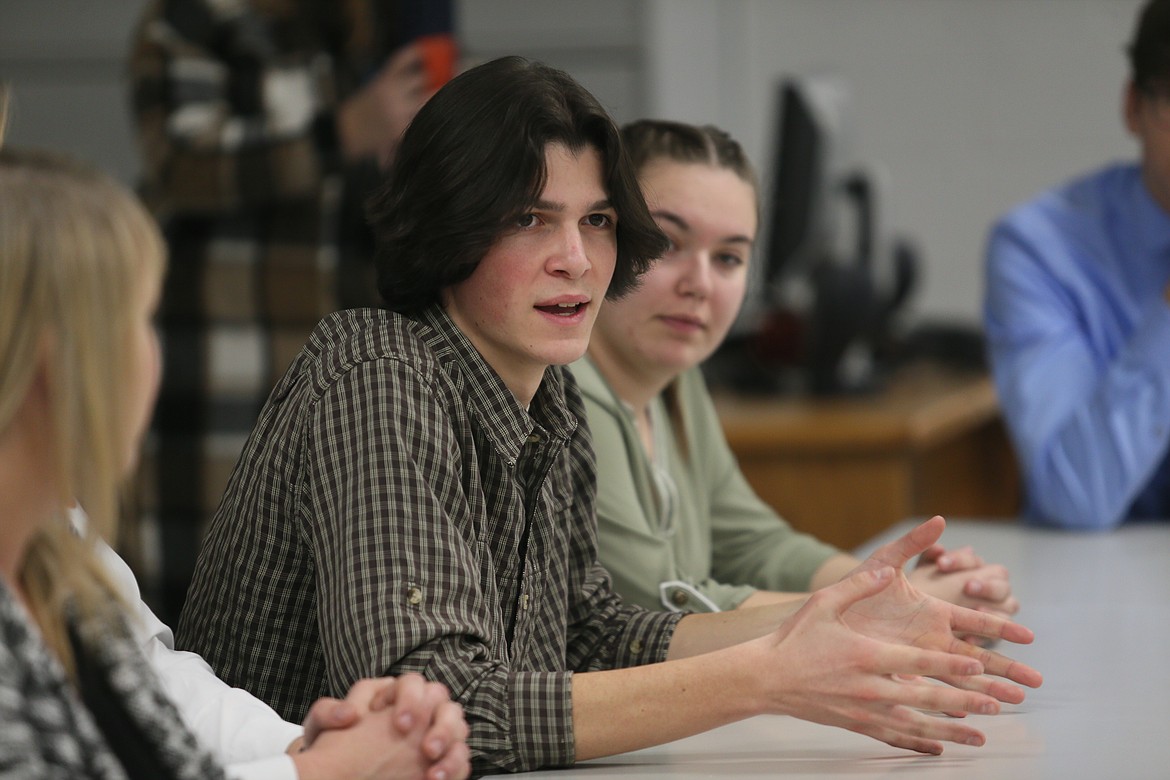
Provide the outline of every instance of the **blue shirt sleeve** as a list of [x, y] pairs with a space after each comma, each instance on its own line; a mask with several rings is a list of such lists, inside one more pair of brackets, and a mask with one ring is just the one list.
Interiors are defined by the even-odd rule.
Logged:
[[[1066, 224], [1060, 214], [1034, 207], [1011, 215], [994, 229], [989, 242], [984, 316], [988, 345], [1000, 401], [1021, 463], [1027, 495], [1029, 520], [1042, 524], [1079, 529], [1108, 529], [1125, 520], [1131, 504], [1164, 461], [1170, 432], [1170, 312], [1161, 287], [1141, 290], [1128, 257], [1100, 258], [1114, 243], [1079, 225]], [[1085, 214], [1063, 214], [1071, 221]]]

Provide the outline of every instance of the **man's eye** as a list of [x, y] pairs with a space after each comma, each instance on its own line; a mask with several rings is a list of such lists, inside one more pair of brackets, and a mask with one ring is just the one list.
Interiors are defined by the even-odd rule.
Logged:
[[589, 224], [594, 227], [606, 227], [613, 224], [613, 220], [608, 214], [590, 214], [587, 218]]
[[528, 213], [530, 214], [524, 214], [517, 218], [516, 223], [519, 228], [526, 228], [533, 227], [537, 224], [538, 220], [535, 214]]

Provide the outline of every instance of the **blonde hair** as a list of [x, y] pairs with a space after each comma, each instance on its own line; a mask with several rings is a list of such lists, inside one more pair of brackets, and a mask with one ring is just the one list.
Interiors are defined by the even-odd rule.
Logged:
[[[47, 476], [59, 492], [60, 515], [44, 525], [32, 539], [18, 573], [20, 584], [46, 641], [71, 672], [73, 667], [65, 619], [67, 609], [83, 618], [107, 610], [117, 598], [97, 558], [93, 541], [99, 535], [111, 540], [116, 530], [118, 495], [127, 456], [134, 444], [121, 391], [126, 377], [133, 376], [132, 340], [137, 297], [162, 277], [166, 254], [159, 230], [135, 196], [111, 177], [57, 154], [0, 148], [0, 432], [7, 431], [40, 371], [47, 388], [52, 429], [44, 432], [54, 454], [53, 474]], [[64, 511], [76, 498], [86, 510], [91, 522], [79, 536], [69, 524]], [[4, 101], [0, 93], [0, 119]]]

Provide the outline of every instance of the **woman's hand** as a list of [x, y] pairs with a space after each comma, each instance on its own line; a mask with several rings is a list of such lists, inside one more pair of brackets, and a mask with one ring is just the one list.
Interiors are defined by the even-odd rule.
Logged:
[[305, 721], [305, 733], [299, 751], [293, 755], [301, 780], [332, 778], [415, 780], [460, 780], [470, 774], [470, 753], [466, 743], [468, 729], [459, 704], [451, 701], [444, 685], [427, 682], [418, 674], [407, 674], [400, 677], [362, 680], [352, 687], [345, 700], [323, 698], [313, 704]]

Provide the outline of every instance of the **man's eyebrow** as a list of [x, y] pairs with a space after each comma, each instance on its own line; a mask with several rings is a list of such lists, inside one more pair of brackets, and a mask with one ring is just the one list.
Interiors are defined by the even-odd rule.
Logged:
[[[558, 212], [564, 212], [567, 208], [566, 204], [542, 199], [538, 199], [532, 204], [531, 208], [539, 210]], [[591, 211], [608, 210], [614, 208], [609, 197], [595, 201], [586, 207], [586, 211]]]

